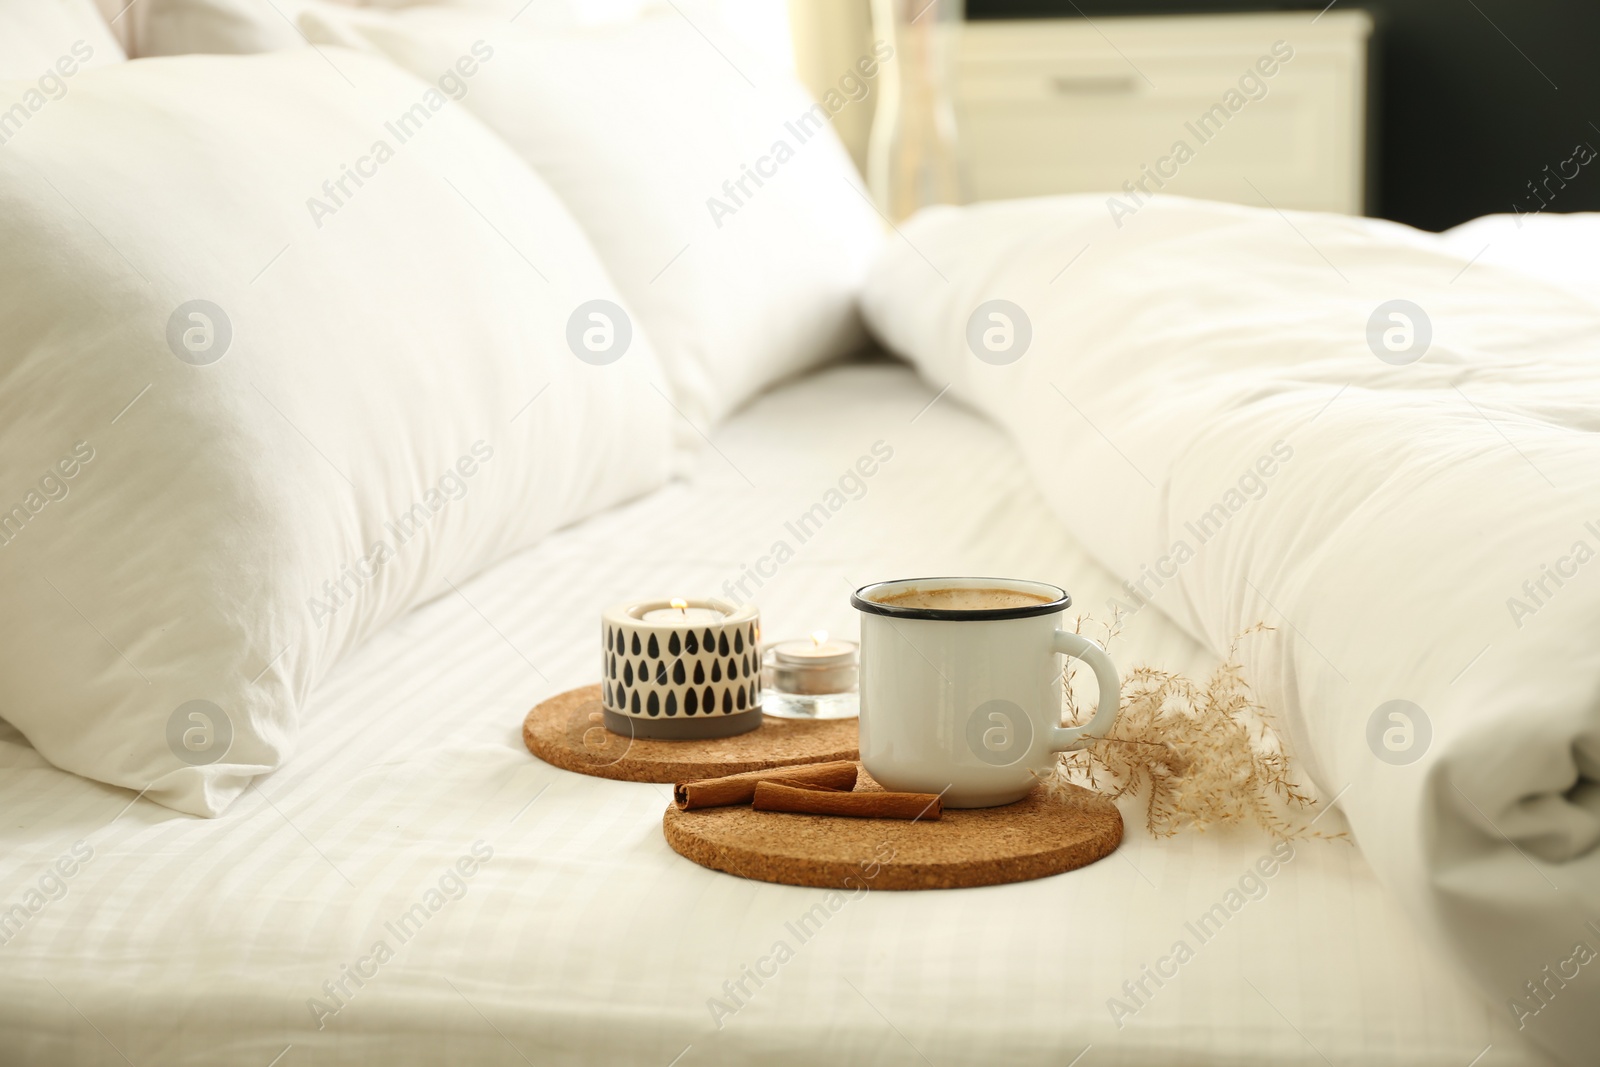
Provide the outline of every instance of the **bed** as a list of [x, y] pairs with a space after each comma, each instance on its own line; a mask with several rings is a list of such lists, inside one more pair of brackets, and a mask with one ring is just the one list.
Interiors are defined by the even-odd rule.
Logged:
[[[878, 474], [755, 593], [767, 633], [854, 632], [848, 590], [873, 578], [925, 572], [1024, 575], [1065, 583], [1090, 617], [1118, 585], [1046, 511], [1013, 446], [993, 426], [892, 363], [841, 365], [780, 387], [721, 427], [685, 482], [560, 532], [389, 626], [335, 670], [315, 696], [296, 760], [249, 790], [218, 820], [197, 819], [50, 767], [12, 730], [0, 739], [0, 908], [14, 902], [69, 856], [74, 872], [0, 948], [0, 1061], [10, 1064], [620, 1063], [650, 1065], [773, 1062], [1268, 1065], [1374, 1062], [1447, 1067], [1545, 1064], [1420, 939], [1349, 842], [1300, 841], [1270, 879], [1247, 879], [1274, 843], [1253, 833], [1148, 837], [1137, 803], [1124, 808], [1129, 834], [1116, 854], [1079, 872], [1011, 886], [930, 893], [869, 893], [836, 906], [803, 944], [786, 931], [828, 895], [705, 871], [670, 851], [659, 829], [668, 787], [587, 778], [539, 763], [521, 746], [521, 716], [540, 698], [595, 679], [593, 624], [601, 607], [639, 591], [719, 590], [740, 577], [877, 440], [894, 450]], [[1119, 661], [1203, 673], [1214, 661], [1158, 611], [1138, 613], [1111, 648]], [[794, 940], [795, 956], [759, 988], [745, 976], [779, 939]], [[1218, 929], [1203, 918], [1244, 880], [1248, 903]], [[1195, 951], [1179, 968], [1171, 954], [1180, 939]]]
[[[893, 59], [874, 47], [817, 100], [688, 0], [593, 23], [569, 4], [369, 5], [148, 0], [111, 23], [88, 0], [0, 3], [0, 589], [0, 1064], [856, 1063], [1544, 1065], [1592, 1062], [1600, 934], [1600, 590], [1584, 566], [1600, 554], [1593, 338], [1600, 335], [1594, 217], [1488, 217], [1438, 236], [1374, 220], [1157, 197], [1129, 213], [1090, 195], [931, 209], [886, 227], [832, 126]], [[848, 895], [765, 884], [703, 869], [670, 851], [660, 829], [668, 788], [571, 775], [529, 755], [519, 727], [535, 702], [596, 680], [596, 615], [640, 595], [757, 602], [768, 638], [857, 631], [848, 592], [875, 579], [962, 572], [1061, 582], [1094, 637], [1120, 612], [1113, 657], [1202, 678], [1231, 645], [1313, 807], [1311, 832], [1286, 842], [1239, 828], [1153, 839], [1137, 798], [1122, 802], [1129, 834], [1114, 855], [1072, 874], [981, 890]]]

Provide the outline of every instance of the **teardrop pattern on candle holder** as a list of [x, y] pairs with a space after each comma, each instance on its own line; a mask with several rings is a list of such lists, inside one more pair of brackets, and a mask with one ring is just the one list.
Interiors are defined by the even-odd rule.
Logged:
[[761, 706], [760, 663], [755, 623], [718, 630], [655, 632], [630, 631], [625, 627], [605, 627], [602, 669], [604, 706], [625, 715], [659, 717], [731, 715]]

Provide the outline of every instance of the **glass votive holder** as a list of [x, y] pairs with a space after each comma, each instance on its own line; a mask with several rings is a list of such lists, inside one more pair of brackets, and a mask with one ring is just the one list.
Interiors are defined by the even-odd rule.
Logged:
[[853, 718], [859, 716], [858, 669], [858, 645], [854, 642], [829, 638], [825, 632], [819, 631], [808, 638], [774, 643], [767, 648], [762, 657], [763, 714], [771, 717], [797, 719], [832, 719]]

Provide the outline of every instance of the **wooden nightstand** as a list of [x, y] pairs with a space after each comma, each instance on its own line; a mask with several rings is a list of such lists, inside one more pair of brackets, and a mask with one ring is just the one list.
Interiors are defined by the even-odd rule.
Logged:
[[1077, 192], [1147, 190], [1251, 204], [1361, 214], [1366, 209], [1369, 16], [1361, 10], [1267, 14], [969, 22], [963, 26], [956, 65], [956, 110], [968, 195], [974, 201]]

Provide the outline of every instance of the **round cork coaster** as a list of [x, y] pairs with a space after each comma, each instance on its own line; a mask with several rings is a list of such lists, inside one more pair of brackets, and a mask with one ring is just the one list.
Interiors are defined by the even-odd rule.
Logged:
[[811, 720], [765, 718], [757, 730], [726, 738], [679, 740], [633, 739], [603, 728], [600, 685], [567, 691], [534, 707], [525, 718], [522, 734], [527, 748], [537, 757], [556, 766], [587, 775], [620, 780], [663, 783], [720, 776], [791, 765], [856, 759], [858, 755], [857, 719]]
[[[1123, 822], [1112, 801], [1092, 791], [1064, 783], [1037, 790], [1015, 804], [985, 809], [945, 809], [937, 822], [851, 818], [758, 811], [745, 805], [683, 811], [671, 805], [662, 820], [665, 837], [674, 851], [705, 867], [757, 880], [817, 888], [898, 890], [964, 888], [1030, 880], [1083, 867], [1112, 853], [1122, 840]], [[862, 769], [856, 791], [880, 789]]]

